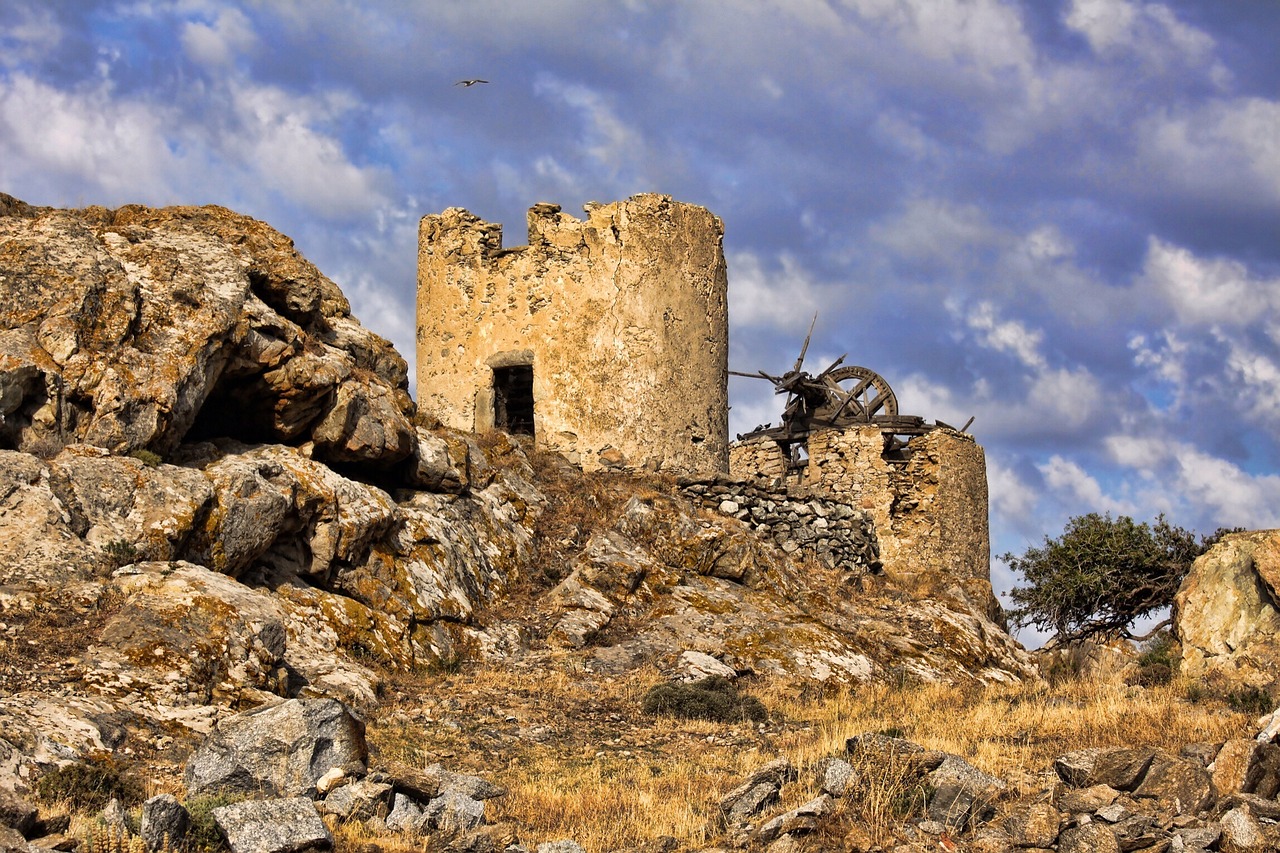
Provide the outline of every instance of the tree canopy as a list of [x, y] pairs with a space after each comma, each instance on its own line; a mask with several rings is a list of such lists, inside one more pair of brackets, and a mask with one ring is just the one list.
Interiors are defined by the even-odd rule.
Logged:
[[1060, 538], [1046, 538], [1043, 547], [1032, 547], [1019, 557], [1007, 552], [1001, 558], [1028, 583], [1010, 591], [1016, 606], [1010, 612], [1011, 622], [1018, 627], [1030, 625], [1055, 632], [1059, 640], [1068, 641], [1106, 634], [1129, 636], [1126, 629], [1133, 621], [1168, 607], [1195, 559], [1229, 530], [1221, 529], [1197, 542], [1195, 533], [1171, 524], [1161, 514], [1153, 524], [1135, 522], [1131, 517], [1092, 513], [1070, 518]]

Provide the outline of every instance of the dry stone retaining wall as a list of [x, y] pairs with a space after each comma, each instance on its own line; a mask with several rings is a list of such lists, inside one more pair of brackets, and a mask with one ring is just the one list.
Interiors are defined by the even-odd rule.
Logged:
[[805, 489], [792, 490], [772, 488], [766, 481], [747, 481], [720, 476], [712, 478], [681, 480], [681, 487], [685, 493], [705, 506], [736, 518], [750, 525], [762, 536], [790, 554], [801, 553], [811, 556], [828, 566], [852, 570], [878, 571], [880, 567], [879, 549], [875, 529], [870, 515], [845, 503], [818, 496]]

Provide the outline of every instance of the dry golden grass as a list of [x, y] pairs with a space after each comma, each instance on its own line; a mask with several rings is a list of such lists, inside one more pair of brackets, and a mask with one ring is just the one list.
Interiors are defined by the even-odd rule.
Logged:
[[[1186, 682], [1145, 689], [1088, 681], [979, 688], [938, 685], [876, 685], [814, 691], [762, 679], [742, 686], [770, 709], [771, 721], [760, 726], [646, 717], [639, 712], [641, 695], [661, 678], [653, 669], [609, 679], [546, 663], [543, 668], [518, 671], [481, 668], [397, 685], [402, 699], [369, 726], [374, 757], [423, 764], [438, 762], [453, 770], [479, 773], [508, 788], [508, 796], [490, 804], [489, 819], [516, 823], [526, 844], [571, 837], [593, 853], [632, 846], [669, 834], [691, 849], [714, 843], [723, 833], [718, 800], [751, 772], [779, 755], [789, 758], [800, 770], [800, 782], [785, 789], [781, 809], [794, 807], [818, 794], [815, 764], [824, 757], [843, 754], [846, 738], [866, 732], [890, 732], [932, 749], [960, 755], [978, 767], [1010, 781], [1019, 795], [1043, 792], [1054, 757], [1079, 748], [1146, 745], [1176, 751], [1187, 743], [1224, 740], [1246, 731], [1254, 720], [1213, 698], [1189, 701]], [[910, 804], [912, 779], [880, 768], [880, 777], [871, 774], [860, 797], [842, 801], [834, 822], [869, 826], [873, 837], [887, 838]]]

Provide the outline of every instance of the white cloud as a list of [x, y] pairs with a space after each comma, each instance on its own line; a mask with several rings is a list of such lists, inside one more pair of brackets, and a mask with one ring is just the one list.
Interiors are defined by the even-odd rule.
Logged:
[[729, 279], [729, 315], [733, 327], [769, 327], [790, 332], [805, 330], [821, 304], [820, 294], [821, 288], [796, 258], [786, 253], [778, 257], [779, 271], [768, 270], [758, 255], [750, 252], [738, 252], [727, 255]]
[[1148, 370], [1172, 391], [1172, 399], [1168, 408], [1175, 408], [1181, 404], [1188, 385], [1189, 370], [1186, 363], [1192, 348], [1173, 330], [1166, 329], [1154, 332], [1150, 335], [1136, 334], [1129, 339], [1128, 346], [1134, 353], [1134, 366]]
[[1280, 365], [1274, 355], [1262, 352], [1245, 341], [1232, 339], [1222, 341], [1228, 345], [1228, 353], [1226, 363], [1227, 387], [1238, 388], [1236, 396], [1248, 417], [1261, 426], [1272, 428], [1280, 416]]
[[1160, 174], [1162, 192], [1171, 186], [1188, 193], [1237, 205], [1246, 200], [1273, 206], [1280, 202], [1280, 101], [1250, 97], [1234, 99], [1222, 99], [1180, 109], [1157, 112], [1142, 122], [1137, 132], [1144, 172], [1153, 169]]
[[231, 65], [237, 56], [254, 48], [257, 43], [257, 36], [247, 17], [237, 9], [227, 8], [216, 11], [212, 24], [201, 21], [188, 21], [182, 26], [180, 39], [185, 52], [196, 62], [216, 69]]
[[900, 214], [872, 225], [868, 233], [874, 241], [894, 251], [906, 261], [944, 261], [951, 265], [961, 261], [975, 250], [1003, 242], [1006, 238], [977, 206], [961, 205], [939, 198], [918, 198], [907, 202]]
[[565, 82], [549, 75], [540, 75], [534, 82], [534, 93], [539, 96], [549, 96], [576, 111], [582, 117], [584, 134], [577, 144], [582, 153], [598, 167], [602, 167], [610, 180], [634, 181], [647, 157], [646, 146], [641, 133], [621, 119], [604, 94], [587, 86]]
[[1068, 498], [1092, 511], [1128, 515], [1133, 515], [1137, 508], [1130, 502], [1113, 498], [1105, 493], [1097, 480], [1078, 464], [1055, 453], [1048, 461], [1037, 466], [1049, 488], [1061, 493]]
[[1019, 476], [1016, 471], [989, 455], [987, 461], [988, 491], [993, 512], [1015, 524], [1025, 521], [1031, 516], [1039, 499], [1038, 493]]
[[1077, 431], [1094, 421], [1109, 404], [1105, 387], [1086, 367], [1048, 369], [1034, 376], [1020, 413], [1024, 428], [1038, 427], [1045, 431], [1060, 430]]
[[1064, 21], [1068, 26], [1084, 35], [1094, 50], [1101, 53], [1131, 42], [1140, 9], [1133, 3], [1126, 0], [1074, 0]]
[[1241, 262], [1228, 258], [1208, 259], [1199, 257], [1187, 249], [1167, 243], [1153, 236], [1149, 240], [1142, 276], [1143, 282], [1162, 294], [1181, 322], [1190, 325], [1244, 326], [1271, 315], [1280, 305], [1280, 279], [1262, 279], [1252, 276]]
[[976, 333], [977, 340], [980, 345], [996, 351], [1011, 353], [1026, 367], [1036, 371], [1044, 371], [1046, 363], [1039, 350], [1044, 338], [1043, 331], [1030, 329], [1017, 320], [1001, 320], [997, 318], [994, 304], [984, 301], [979, 303], [966, 315], [965, 320], [969, 329]]
[[233, 81], [230, 88], [231, 108], [240, 125], [224, 133], [217, 142], [223, 156], [249, 173], [245, 179], [312, 211], [312, 215], [329, 219], [368, 215], [387, 202], [380, 187], [383, 177], [379, 169], [358, 166], [350, 161], [340, 142], [319, 128], [354, 106], [341, 94], [302, 99], [275, 87]]
[[1130, 0], [1074, 0], [1063, 22], [1084, 36], [1096, 54], [1107, 57], [1125, 54], [1136, 55], [1150, 66], [1163, 67], [1176, 62], [1199, 63], [1211, 58], [1215, 43], [1208, 34], [1181, 21], [1168, 6], [1158, 3], [1134, 2]]
[[895, 30], [905, 45], [928, 59], [978, 71], [983, 76], [989, 78], [1008, 70], [1029, 71], [1034, 61], [1034, 46], [1024, 30], [1018, 10], [1015, 6], [995, 0], [844, 0], [845, 4], [866, 18], [883, 22]]
[[1228, 460], [1213, 456], [1187, 443], [1155, 436], [1113, 435], [1104, 440], [1104, 446], [1116, 463], [1136, 470], [1147, 482], [1147, 502], [1160, 511], [1175, 511], [1181, 516], [1197, 514], [1205, 517], [1208, 526], [1240, 526], [1255, 529], [1280, 527], [1280, 476], [1272, 474], [1251, 474]]
[[64, 33], [49, 8], [18, 7], [11, 14], [16, 17], [0, 34], [0, 66], [17, 67], [24, 63], [48, 54], [60, 43]]
[[[16, 185], [20, 176], [27, 183], [38, 183], [60, 203], [76, 204], [84, 194], [104, 196], [116, 201], [171, 198], [174, 180], [181, 171], [180, 159], [166, 143], [166, 134], [178, 125], [172, 110], [149, 103], [118, 98], [105, 83], [67, 92], [21, 74], [0, 80], [0, 147], [7, 153], [0, 161], [0, 176], [8, 187]], [[65, 196], [73, 187], [78, 197]]]

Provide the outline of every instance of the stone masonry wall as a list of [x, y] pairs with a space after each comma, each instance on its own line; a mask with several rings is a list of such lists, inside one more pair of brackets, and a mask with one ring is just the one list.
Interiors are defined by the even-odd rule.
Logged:
[[750, 481], [721, 476], [712, 478], [681, 480], [683, 492], [707, 507], [737, 518], [750, 525], [765, 539], [772, 541], [788, 554], [803, 553], [831, 567], [849, 570], [878, 571], [881, 566], [875, 528], [870, 515], [845, 503], [814, 494], [812, 489], [780, 489], [764, 481]]
[[989, 582], [989, 541], [986, 473], [983, 449], [969, 436], [950, 429], [938, 429], [911, 439], [905, 461], [894, 462], [883, 457], [884, 438], [878, 427], [871, 426], [837, 431], [821, 431], [811, 436], [805, 482], [827, 494], [845, 499], [867, 510], [874, 517], [886, 571], [900, 575], [941, 574], [958, 579], [976, 579]]
[[[943, 427], [910, 439], [908, 452], [895, 459], [886, 458], [884, 436], [879, 426], [817, 431], [808, 437], [808, 464], [796, 479], [818, 496], [868, 512], [873, 522], [885, 573], [903, 580], [955, 580], [983, 596], [990, 596], [988, 508], [984, 450], [969, 436]], [[775, 442], [767, 438], [738, 442], [730, 448], [731, 476], [743, 478], [761, 477], [784, 490], [785, 458]]]
[[680, 472], [722, 472], [727, 470], [727, 285], [722, 221], [701, 207], [675, 202], [666, 196], [646, 194], [606, 205], [588, 205], [583, 221], [561, 212], [557, 205], [540, 204], [528, 211], [529, 246], [502, 249], [502, 228], [456, 207], [423, 218], [420, 225], [417, 326], [417, 382], [420, 406], [453, 428], [483, 432], [494, 425], [494, 368], [532, 365], [535, 446], [560, 452], [586, 469], [651, 467]]

